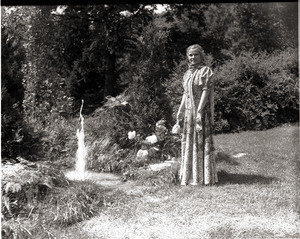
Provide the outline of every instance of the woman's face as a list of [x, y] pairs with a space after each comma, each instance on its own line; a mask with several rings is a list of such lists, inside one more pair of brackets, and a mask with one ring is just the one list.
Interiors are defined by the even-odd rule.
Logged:
[[188, 51], [188, 55], [187, 53], [189, 63], [193, 64], [197, 64], [201, 63], [202, 60], [201, 55], [199, 51], [195, 49], [192, 49]]

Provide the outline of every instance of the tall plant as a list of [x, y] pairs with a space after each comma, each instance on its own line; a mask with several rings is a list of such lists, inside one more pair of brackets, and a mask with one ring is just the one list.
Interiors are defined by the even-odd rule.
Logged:
[[153, 130], [156, 122], [163, 118], [165, 119], [168, 127], [172, 122], [172, 111], [169, 100], [165, 92], [165, 88], [162, 83], [169, 74], [169, 70], [165, 61], [166, 57], [166, 42], [168, 34], [167, 30], [163, 32], [160, 28], [150, 25], [145, 27], [142, 34], [137, 43], [137, 49], [140, 54], [137, 59], [133, 72], [134, 72], [129, 88], [132, 96], [132, 107], [133, 113], [138, 115], [144, 120], [141, 122], [135, 122], [141, 127], [143, 132], [149, 131], [149, 125], [152, 131]]
[[24, 11], [32, 11], [29, 15], [27, 32], [25, 32], [26, 36], [25, 46], [26, 52], [26, 62], [23, 67], [24, 77], [23, 83], [25, 90], [23, 105], [26, 118], [29, 122], [36, 122], [43, 123], [45, 125], [63, 114], [70, 114], [72, 111], [72, 106], [73, 100], [65, 89], [66, 84], [63, 75], [63, 68], [64, 64], [61, 60], [61, 55], [64, 49], [55, 31], [59, 28], [56, 17], [51, 12], [57, 8], [54, 6], [45, 6], [35, 7], [23, 8]]
[[2, 48], [1, 57], [1, 147], [1, 153], [2, 157], [11, 157], [16, 156], [19, 152], [21, 142], [24, 136], [24, 127], [25, 125], [22, 110], [22, 102], [24, 95], [24, 89], [22, 83], [23, 75], [21, 69], [25, 59], [25, 50], [20, 43], [20, 39], [16, 32], [10, 31], [9, 26], [1, 25], [1, 50]]

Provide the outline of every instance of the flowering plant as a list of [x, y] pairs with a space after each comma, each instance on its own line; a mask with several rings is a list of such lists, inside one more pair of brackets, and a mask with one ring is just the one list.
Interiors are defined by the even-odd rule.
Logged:
[[136, 136], [136, 131], [131, 131], [129, 132], [128, 133], [128, 138], [131, 139], [135, 138]]
[[132, 131], [128, 132], [128, 140], [134, 140], [135, 145], [136, 149], [136, 160], [139, 162], [143, 162], [152, 161], [156, 159], [161, 160], [163, 157], [168, 159], [172, 157], [168, 154], [175, 156], [179, 153], [177, 152], [173, 153], [173, 148], [177, 150], [179, 148], [177, 144], [178, 140], [177, 140], [176, 136], [170, 136], [168, 130], [165, 126], [165, 120], [159, 120], [156, 124], [155, 132], [151, 135], [146, 137], [145, 140], [141, 138], [140, 134], [136, 134], [136, 131]]
[[158, 142], [158, 140], [155, 134], [154, 134], [151, 136], [146, 137], [146, 141], [150, 143], [150, 144], [154, 144]]
[[139, 149], [137, 153], [137, 156], [135, 157], [142, 159], [142, 160], [146, 160], [148, 156], [148, 151], [147, 150]]

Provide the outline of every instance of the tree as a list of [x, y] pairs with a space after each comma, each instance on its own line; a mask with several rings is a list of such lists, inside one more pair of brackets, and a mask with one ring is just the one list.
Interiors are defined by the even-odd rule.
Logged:
[[65, 89], [65, 80], [63, 76], [65, 73], [65, 63], [63, 60], [62, 55], [64, 51], [64, 47], [59, 34], [58, 34], [60, 25], [56, 16], [52, 13], [56, 8], [56, 6], [34, 6], [30, 7], [20, 7], [23, 13], [29, 11], [28, 30], [24, 34], [25, 38], [26, 62], [23, 67], [24, 77], [25, 97], [23, 103], [25, 114], [28, 121], [39, 122], [43, 123], [44, 125], [63, 114], [70, 114], [72, 111], [72, 104], [73, 100]]
[[[97, 91], [103, 90], [103, 94], [101, 100], [108, 95], [114, 96], [118, 93], [117, 84], [119, 69], [123, 68], [127, 63], [119, 63], [118, 59], [123, 58], [133, 50], [136, 39], [143, 26], [147, 24], [152, 19], [152, 10], [146, 9], [144, 4], [121, 4], [117, 5], [76, 6], [68, 6], [61, 17], [61, 21], [69, 24], [69, 29], [67, 30], [68, 38], [72, 38], [76, 35], [74, 46], [78, 52], [70, 60], [68, 64], [70, 68], [70, 72], [69, 81], [79, 83], [72, 88], [74, 90], [85, 83], [90, 82], [94, 85]], [[66, 47], [66, 55], [74, 48]]]
[[20, 43], [20, 39], [17, 34], [8, 30], [8, 25], [2, 25], [1, 28], [1, 100], [1, 147], [2, 151], [1, 153], [2, 157], [15, 156], [19, 153], [18, 149], [24, 136], [22, 131], [24, 126], [24, 120], [22, 112], [22, 103], [24, 95], [24, 89], [22, 84], [23, 74], [21, 70], [25, 59], [25, 50]]
[[[211, 54], [214, 59], [214, 66], [222, 64], [227, 60], [231, 59], [232, 54], [237, 56], [243, 51], [256, 51], [254, 52], [264, 51], [271, 52], [288, 47], [297, 47], [296, 38], [297, 40], [297, 8], [296, 3], [214, 3], [210, 4], [169, 4], [171, 10], [164, 15], [168, 24], [166, 28], [170, 30], [169, 41], [169, 50], [175, 49], [180, 52], [184, 53], [187, 46], [191, 44], [198, 43], [204, 48], [205, 52]], [[179, 59], [175, 52], [175, 58]]]
[[[266, 51], [271, 53], [277, 50], [282, 50], [288, 47], [298, 47], [295, 40], [297, 37], [297, 29], [296, 25], [297, 17], [297, 4], [289, 3], [242, 3], [234, 5], [234, 19], [233, 23], [236, 29], [228, 34], [233, 40], [230, 50], [237, 55], [242, 51], [255, 51], [253, 52]], [[286, 14], [289, 10], [290, 17]], [[294, 5], [294, 9], [290, 8]], [[294, 24], [290, 23], [294, 21]]]

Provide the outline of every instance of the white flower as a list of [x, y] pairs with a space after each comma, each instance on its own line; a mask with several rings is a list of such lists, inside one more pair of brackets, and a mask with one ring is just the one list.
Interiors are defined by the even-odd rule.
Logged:
[[136, 131], [131, 131], [129, 132], [128, 133], [128, 138], [131, 139], [135, 138], [136, 134]]
[[139, 158], [143, 159], [147, 158], [148, 154], [148, 152], [149, 151], [140, 149], [137, 153], [137, 158]]
[[146, 141], [147, 141], [152, 144], [156, 143], [158, 141], [156, 135], [154, 135], [146, 137]]
[[180, 128], [179, 124], [175, 124], [172, 129], [172, 133], [175, 134], [179, 134], [180, 132]]

